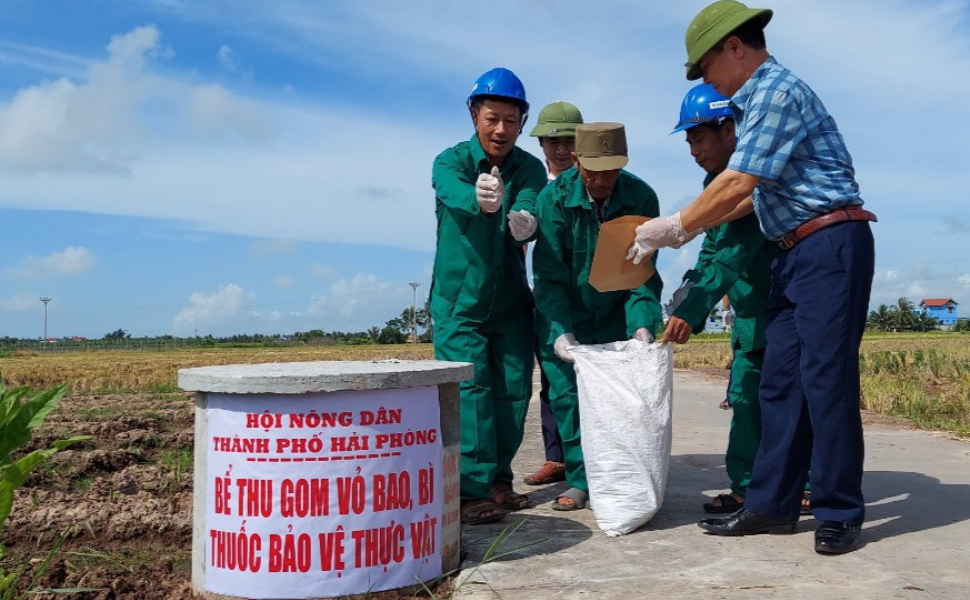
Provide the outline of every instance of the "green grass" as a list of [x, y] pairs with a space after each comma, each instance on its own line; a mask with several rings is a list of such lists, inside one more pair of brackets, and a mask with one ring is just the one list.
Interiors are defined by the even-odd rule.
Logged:
[[159, 463], [164, 482], [168, 486], [178, 488], [182, 483], [186, 477], [190, 477], [193, 472], [194, 464], [194, 454], [192, 449], [182, 448], [181, 449], [167, 450], [162, 453], [159, 459]]

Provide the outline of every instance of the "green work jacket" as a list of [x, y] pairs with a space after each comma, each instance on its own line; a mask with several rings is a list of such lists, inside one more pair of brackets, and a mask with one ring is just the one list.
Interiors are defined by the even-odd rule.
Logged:
[[686, 273], [684, 279], [694, 283], [687, 296], [673, 313], [697, 330], [701, 330], [712, 308], [726, 293], [736, 314], [732, 331], [732, 344], [746, 351], [765, 348], [765, 314], [771, 278], [770, 265], [777, 252], [777, 245], [767, 240], [761, 230], [756, 215], [752, 214], [708, 230], [694, 268]]
[[[540, 342], [551, 344], [563, 333], [572, 332], [580, 343], [606, 343], [630, 338], [638, 328], [646, 328], [655, 335], [662, 320], [660, 302], [662, 281], [658, 272], [643, 285], [632, 290], [609, 292], [599, 292], [587, 283], [600, 228], [578, 170], [574, 168], [564, 172], [544, 189], [538, 200], [539, 223], [538, 234], [533, 252], [533, 267], [537, 314], [536, 325]], [[610, 198], [605, 220], [631, 215], [655, 217], [660, 213], [656, 194], [644, 181], [622, 170]], [[656, 253], [652, 259], [656, 265]]]
[[479, 175], [491, 172], [491, 163], [474, 135], [469, 141], [460, 143], [444, 151], [435, 158], [432, 173], [432, 185], [436, 193], [437, 241], [430, 300], [440, 316], [483, 321], [495, 315], [532, 312], [532, 301], [525, 273], [523, 242], [516, 242], [508, 231], [507, 215], [510, 210], [527, 210], [536, 216], [536, 197], [547, 183], [546, 169], [538, 158], [515, 146], [499, 169], [506, 188], [502, 207], [493, 214], [482, 213], [476, 198], [475, 184]]

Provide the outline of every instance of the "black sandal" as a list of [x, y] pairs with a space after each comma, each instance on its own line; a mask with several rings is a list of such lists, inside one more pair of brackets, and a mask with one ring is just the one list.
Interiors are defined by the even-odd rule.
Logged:
[[732, 513], [744, 507], [744, 501], [738, 501], [732, 494], [719, 494], [710, 502], [705, 503], [703, 506], [704, 511], [708, 513], [717, 514]]
[[491, 523], [500, 521], [505, 518], [506, 512], [499, 507], [491, 498], [482, 498], [462, 501], [460, 507], [460, 513], [461, 523], [468, 525], [478, 525]]

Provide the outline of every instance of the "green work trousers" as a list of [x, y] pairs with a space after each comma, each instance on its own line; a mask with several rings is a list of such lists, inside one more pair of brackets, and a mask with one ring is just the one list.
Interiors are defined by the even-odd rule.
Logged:
[[572, 364], [564, 362], [555, 355], [551, 347], [547, 347], [544, 352], [542, 367], [549, 381], [549, 399], [561, 437], [567, 485], [588, 492], [588, 486], [581, 442], [580, 422], [576, 375]]
[[764, 354], [764, 349], [745, 351], [735, 344], [733, 360], [731, 364], [728, 396], [733, 412], [730, 429], [728, 446], [725, 459], [727, 473], [731, 481], [731, 491], [744, 498], [749, 483], [754, 462], [761, 438], [761, 412], [759, 402], [759, 390]]
[[434, 345], [436, 359], [441, 360], [473, 363], [475, 370], [473, 379], [460, 383], [460, 418], [461, 440], [460, 482], [461, 498], [465, 500], [491, 497], [491, 486], [495, 481], [513, 481], [511, 463], [523, 439], [524, 424], [532, 389], [533, 349], [532, 317], [530, 312], [501, 318], [493, 316], [482, 323], [453, 318], [435, 318]]

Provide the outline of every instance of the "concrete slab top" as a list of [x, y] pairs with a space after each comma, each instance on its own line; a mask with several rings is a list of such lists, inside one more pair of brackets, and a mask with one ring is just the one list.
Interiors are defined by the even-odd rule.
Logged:
[[441, 361], [334, 361], [240, 364], [180, 369], [178, 373], [178, 386], [185, 391], [250, 394], [274, 393], [291, 394], [353, 390], [370, 390], [412, 388], [464, 381], [474, 376], [474, 366], [469, 363]]

